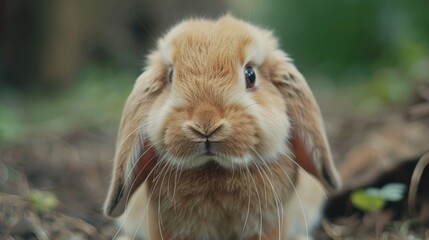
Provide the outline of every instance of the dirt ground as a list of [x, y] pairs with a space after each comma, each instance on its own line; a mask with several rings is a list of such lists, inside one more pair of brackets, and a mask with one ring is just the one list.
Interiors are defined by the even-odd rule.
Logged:
[[[335, 157], [338, 163], [344, 184], [343, 190], [331, 196], [328, 202], [326, 212], [327, 217], [313, 234], [315, 239], [429, 239], [429, 167], [422, 168], [423, 174], [416, 180], [411, 181], [411, 177], [422, 155], [429, 151], [429, 97], [423, 94], [416, 93], [415, 100], [405, 108], [374, 116], [369, 119], [360, 119], [353, 117], [338, 122], [334, 116], [327, 116], [327, 127]], [[115, 237], [118, 229], [113, 222], [102, 215], [101, 209], [107, 189], [110, 174], [116, 134], [116, 130], [92, 126], [76, 130], [63, 136], [52, 136], [48, 134], [29, 139], [25, 143], [8, 145], [0, 147], [0, 239], [111, 239]], [[356, 189], [370, 187], [380, 187], [391, 182], [402, 182], [409, 188], [417, 183], [417, 192], [412, 196], [413, 204], [409, 202], [410, 191], [406, 191], [405, 197], [399, 202], [387, 204], [383, 211], [375, 213], [366, 213], [356, 208], [350, 201], [350, 194]]]

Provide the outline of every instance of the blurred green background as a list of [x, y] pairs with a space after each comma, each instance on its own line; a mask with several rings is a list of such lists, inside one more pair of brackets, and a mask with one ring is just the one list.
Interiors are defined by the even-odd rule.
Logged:
[[5, 144], [19, 142], [35, 135], [64, 134], [78, 128], [90, 126], [116, 129], [122, 106], [136, 78], [144, 65], [144, 55], [154, 48], [156, 40], [178, 21], [191, 16], [215, 18], [229, 12], [236, 16], [273, 30], [280, 39], [282, 48], [289, 53], [319, 98], [334, 99], [349, 114], [369, 114], [391, 106], [400, 106], [406, 103], [413, 89], [422, 82], [429, 82], [429, 0], [402, 1], [390, 0], [295, 1], [291, 0], [233, 0], [213, 1], [189, 0], [180, 1], [166, 0], [60, 0], [52, 1], [4, 0], [2, 24], [0, 34], [0, 143]]

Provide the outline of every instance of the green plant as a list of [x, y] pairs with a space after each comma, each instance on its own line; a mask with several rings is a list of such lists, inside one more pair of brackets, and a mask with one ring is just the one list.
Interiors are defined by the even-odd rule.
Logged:
[[405, 184], [397, 183], [390, 183], [380, 188], [374, 188], [358, 189], [352, 192], [351, 197], [351, 201], [354, 206], [359, 209], [365, 212], [369, 213], [380, 212], [384, 207], [387, 201], [394, 202], [401, 201], [399, 200], [403, 199], [406, 188]]
[[30, 191], [30, 194], [29, 199], [32, 206], [39, 210], [45, 211], [49, 211], [55, 209], [58, 205], [59, 201], [54, 193], [47, 191], [43, 191], [34, 189]]

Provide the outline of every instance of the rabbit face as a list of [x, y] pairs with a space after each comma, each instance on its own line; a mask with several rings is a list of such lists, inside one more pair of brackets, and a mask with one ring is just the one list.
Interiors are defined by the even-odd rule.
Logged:
[[197, 22], [186, 23], [178, 26], [160, 42], [159, 47], [163, 61], [159, 63], [165, 72], [165, 86], [148, 114], [147, 130], [150, 141], [154, 144], [161, 157], [160, 160], [183, 169], [198, 167], [212, 160], [222, 167], [231, 169], [235, 166], [243, 166], [264, 161], [271, 161], [279, 155], [287, 153], [287, 140], [290, 126], [283, 97], [269, 79], [269, 71], [265, 65], [265, 38], [253, 32], [256, 30], [238, 21], [232, 25], [225, 20], [217, 23]]

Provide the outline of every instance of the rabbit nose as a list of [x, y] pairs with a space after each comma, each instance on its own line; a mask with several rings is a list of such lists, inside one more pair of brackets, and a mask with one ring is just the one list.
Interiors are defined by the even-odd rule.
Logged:
[[189, 131], [191, 134], [191, 138], [193, 142], [197, 143], [200, 149], [204, 155], [210, 156], [214, 155], [213, 149], [214, 145], [218, 144], [225, 137], [222, 133], [225, 125], [224, 125], [223, 121], [220, 121], [216, 124], [212, 125], [209, 127], [202, 127], [196, 124], [189, 124], [188, 127]]
[[223, 128], [223, 124], [221, 121], [220, 123], [207, 127], [199, 127], [198, 125], [194, 124], [192, 124], [188, 125], [188, 127], [194, 134], [195, 135], [201, 138], [203, 138], [209, 141], [209, 138], [217, 132], [218, 132]]
[[187, 127], [189, 129], [193, 136], [198, 138], [211, 141], [215, 140], [214, 138], [219, 134], [214, 134], [221, 131], [224, 126], [226, 121], [221, 117], [221, 113], [219, 109], [209, 103], [204, 102], [199, 104], [195, 107], [191, 118], [188, 122]]

